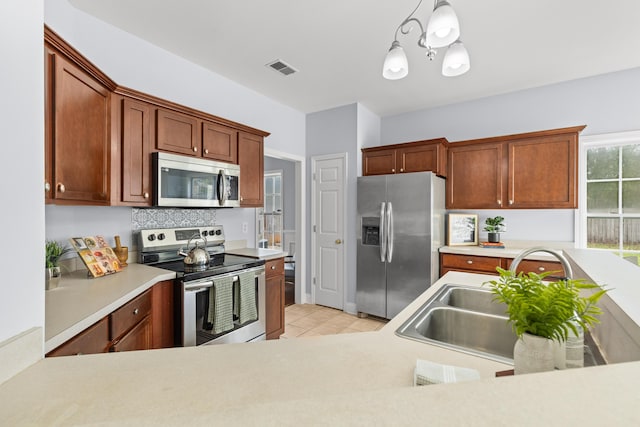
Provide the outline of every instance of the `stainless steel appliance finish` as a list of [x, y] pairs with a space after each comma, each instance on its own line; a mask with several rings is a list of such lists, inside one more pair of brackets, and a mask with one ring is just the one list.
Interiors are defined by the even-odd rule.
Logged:
[[175, 155], [162, 152], [152, 153], [154, 190], [154, 206], [186, 207], [240, 207], [240, 169], [238, 165], [185, 156]]
[[[176, 330], [175, 344], [181, 346], [193, 346], [198, 345], [255, 341], [265, 339], [266, 324], [265, 285], [266, 287], [264, 260], [224, 253], [224, 232], [221, 225], [214, 226], [140, 230], [139, 237], [140, 262], [176, 272], [174, 291]], [[233, 329], [217, 334], [213, 332], [213, 326], [207, 318], [209, 298], [214, 286], [214, 280], [232, 277], [234, 290], [240, 285], [238, 276], [242, 273], [251, 273], [254, 281], [257, 319], [247, 321], [241, 324], [238, 318], [234, 316]], [[195, 236], [206, 236], [204, 249], [209, 254], [210, 262], [205, 265], [192, 265], [185, 263], [183, 257], [180, 253]]]
[[445, 187], [444, 180], [430, 172], [360, 177], [358, 179], [357, 262], [357, 281], [356, 302], [358, 311], [389, 319], [396, 315], [437, 280], [439, 272], [439, 247], [444, 244]]

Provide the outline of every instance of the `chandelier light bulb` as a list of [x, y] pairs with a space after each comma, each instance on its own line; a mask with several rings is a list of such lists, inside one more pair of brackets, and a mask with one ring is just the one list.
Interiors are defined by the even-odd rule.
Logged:
[[462, 42], [458, 39], [448, 48], [445, 54], [442, 67], [442, 74], [448, 77], [452, 77], [461, 75], [467, 72], [470, 68], [470, 61], [468, 53]]
[[430, 18], [427, 27], [427, 45], [431, 47], [436, 48], [447, 46], [457, 40], [460, 35], [460, 28], [458, 18], [450, 4], [446, 0], [438, 1]]
[[383, 77], [390, 80], [394, 80], [401, 79], [407, 76], [408, 72], [408, 61], [405, 53], [398, 41], [394, 41], [385, 58], [383, 69]]

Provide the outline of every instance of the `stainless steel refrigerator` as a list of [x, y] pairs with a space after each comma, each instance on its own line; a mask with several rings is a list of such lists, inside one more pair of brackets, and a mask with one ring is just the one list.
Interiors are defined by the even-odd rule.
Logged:
[[357, 236], [357, 279], [356, 302], [358, 312], [391, 319], [428, 288], [439, 277], [439, 248], [444, 245], [445, 197], [445, 184], [443, 179], [430, 172], [418, 172], [405, 174], [358, 177], [357, 195], [358, 203]]

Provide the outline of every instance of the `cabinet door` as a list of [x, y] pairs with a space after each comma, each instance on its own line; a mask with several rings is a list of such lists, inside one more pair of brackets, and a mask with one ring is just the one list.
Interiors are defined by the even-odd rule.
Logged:
[[109, 322], [107, 316], [93, 325], [50, 352], [45, 356], [50, 357], [74, 355], [103, 353], [107, 352], [110, 344], [109, 333]]
[[126, 334], [120, 339], [115, 342], [111, 348], [113, 352], [140, 350], [147, 350], [152, 348], [152, 329], [151, 316], [147, 316], [137, 324]]
[[266, 281], [265, 303], [266, 307], [266, 339], [278, 339], [281, 334], [284, 333], [284, 301], [285, 296], [284, 275], [269, 277]]
[[109, 136], [110, 92], [90, 76], [60, 55], [55, 55], [54, 114], [53, 170], [54, 188], [54, 198], [58, 200], [78, 201], [105, 205], [109, 203], [110, 189], [110, 141]]
[[194, 156], [200, 156], [199, 147], [200, 143], [198, 120], [194, 117], [171, 111], [157, 108], [156, 125], [157, 129], [156, 134], [156, 149]]
[[152, 322], [153, 342], [152, 349], [174, 347], [174, 282], [170, 280], [156, 283], [152, 289]]
[[448, 170], [446, 183], [447, 193], [446, 208], [451, 209], [494, 209], [503, 207], [503, 187], [504, 183], [503, 144], [481, 144], [457, 146], [453, 143], [448, 152]]
[[512, 208], [577, 208], [577, 156], [578, 138], [577, 133], [543, 137], [509, 142], [508, 147], [509, 162], [508, 183], [508, 205]]
[[54, 53], [49, 49], [45, 47], [44, 68], [45, 105], [44, 110], [45, 136], [44, 140], [45, 144], [45, 162], [44, 166], [45, 178], [44, 186], [45, 194], [45, 203], [51, 203], [53, 192], [53, 170], [52, 168], [53, 156], [52, 152], [53, 148], [54, 133], [53, 112], [55, 107], [53, 95], [54, 93], [55, 60]]
[[242, 207], [263, 207], [264, 203], [264, 159], [263, 138], [259, 136], [243, 132], [239, 132], [238, 139], [238, 161], [240, 168], [240, 199]]
[[440, 156], [442, 150], [439, 144], [431, 144], [433, 145], [415, 146], [397, 149], [397, 165], [396, 170], [400, 173], [405, 173], [431, 171], [439, 175], [443, 175], [445, 173], [440, 164], [442, 163]]
[[385, 150], [363, 151], [363, 176], [391, 174], [396, 173], [396, 157], [397, 151], [394, 149], [387, 149]]
[[202, 143], [203, 157], [206, 158], [236, 164], [238, 163], [238, 131], [234, 129], [205, 121], [202, 124]]
[[146, 103], [125, 98], [122, 102], [122, 203], [147, 206], [151, 206], [151, 166], [150, 162], [151, 144], [151, 122], [152, 106]]

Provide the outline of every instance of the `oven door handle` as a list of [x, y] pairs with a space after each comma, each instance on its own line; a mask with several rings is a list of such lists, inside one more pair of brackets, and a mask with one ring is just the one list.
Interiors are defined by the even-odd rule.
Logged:
[[195, 292], [195, 293], [206, 290], [212, 287], [213, 285], [213, 281], [208, 281], [204, 282], [200, 282], [192, 284], [185, 284], [184, 286], [184, 291]]

